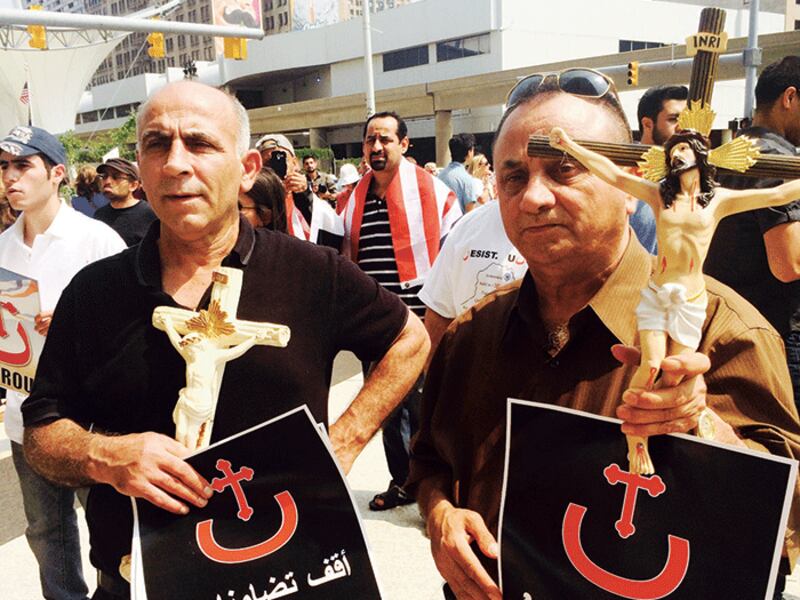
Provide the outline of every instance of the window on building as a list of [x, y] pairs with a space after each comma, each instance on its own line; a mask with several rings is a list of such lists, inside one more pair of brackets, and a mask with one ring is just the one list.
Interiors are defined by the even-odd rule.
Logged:
[[427, 45], [423, 45], [383, 54], [383, 71], [385, 72], [427, 64], [429, 63], [429, 50]]
[[624, 40], [619, 40], [619, 52], [626, 52], [631, 51], [662, 47], [666, 45], [664, 43], [647, 41]]
[[213, 61], [214, 59], [213, 48], [209, 46], [207, 46], [204, 50], [204, 60], [209, 61]]
[[794, 30], [800, 30], [800, 20], [795, 20], [794, 25]]
[[207, 4], [206, 6], [202, 6], [200, 9], [200, 13], [202, 22], [206, 23], [210, 23], [210, 8]]
[[188, 21], [194, 24], [197, 20], [197, 11], [195, 10], [190, 10], [188, 14]]
[[437, 62], [442, 62], [472, 56], [489, 53], [490, 49], [490, 37], [488, 33], [480, 35], [455, 39], [437, 43], [436, 50], [437, 58]]
[[167, 38], [165, 41], [165, 48], [167, 52], [171, 52], [173, 50], [174, 44], [174, 39], [172, 38]]
[[183, 50], [186, 46], [186, 39], [184, 35], [180, 35], [178, 38], [178, 48]]

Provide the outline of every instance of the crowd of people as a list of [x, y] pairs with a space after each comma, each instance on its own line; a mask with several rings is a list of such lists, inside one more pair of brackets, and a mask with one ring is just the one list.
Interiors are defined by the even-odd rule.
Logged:
[[[547, 158], [528, 156], [528, 136], [560, 128], [564, 139], [629, 143], [634, 139], [612, 81], [591, 69], [570, 69], [570, 80], [555, 75], [525, 77], [511, 91], [491, 147], [480, 152], [474, 135], [461, 133], [448, 140], [452, 161], [443, 168], [408, 160], [409, 138], [404, 119], [393, 111], [378, 112], [363, 123], [363, 160], [341, 165], [338, 178], [321, 171], [314, 155], [299, 156], [286, 134], [263, 134], [251, 149], [247, 112], [229, 93], [187, 80], [166, 85], [140, 106], [137, 116], [137, 163], [117, 158], [78, 171], [72, 209], [58, 198], [68, 165], [59, 139], [36, 127], [17, 127], [0, 142], [3, 196], [17, 218], [0, 237], [0, 266], [38, 279], [43, 306], [35, 326], [47, 339], [30, 397], [10, 392], [5, 418], [29, 525], [25, 535], [39, 563], [43, 594], [49, 598], [87, 598], [81, 572], [73, 489], [89, 489], [85, 503], [100, 600], [130, 597], [118, 565], [130, 551], [130, 495], [179, 515], [208, 503], [209, 483], [183, 460], [191, 452], [173, 439], [172, 413], [186, 370], [167, 337], [151, 329], [151, 314], [156, 306], [208, 307], [212, 274], [220, 265], [244, 270], [239, 319], [288, 324], [292, 343], [280, 350], [256, 346], [229, 365], [222, 382], [213, 435], [217, 441], [306, 403], [317, 422], [326, 423], [332, 360], [340, 350], [352, 350], [364, 365], [364, 386], [345, 413], [328, 429], [333, 450], [345, 473], [380, 427], [392, 481], [368, 503], [376, 511], [418, 501], [448, 598], [500, 598], [496, 565], [507, 397], [528, 399], [622, 419], [624, 434], [640, 436], [695, 432], [701, 418], [711, 421], [717, 441], [800, 459], [800, 426], [796, 403], [800, 381], [800, 200], [726, 217], [711, 242], [705, 269], [731, 288], [693, 271], [704, 302], [696, 327], [700, 345], [659, 360], [660, 384], [629, 385], [639, 361], [636, 305], [653, 272], [668, 256], [674, 270], [675, 239], [663, 237], [665, 213], [649, 190], [644, 202], [610, 184], [584, 154]], [[800, 57], [789, 56], [765, 68], [758, 81], [753, 126], [745, 131], [767, 153], [795, 155], [800, 141]], [[674, 135], [689, 92], [684, 86], [660, 86], [644, 93], [637, 114], [642, 144], [665, 145]], [[795, 495], [781, 574], [785, 576], [795, 558], [798, 506]], [[724, 180], [726, 189], [769, 188], [781, 182], [742, 177]], [[693, 193], [680, 191], [673, 205], [696, 210]], [[692, 154], [685, 171], [698, 168]]]

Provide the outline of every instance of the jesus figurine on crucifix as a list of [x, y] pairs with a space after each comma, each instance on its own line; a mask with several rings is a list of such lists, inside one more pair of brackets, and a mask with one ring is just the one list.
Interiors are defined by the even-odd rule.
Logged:
[[269, 323], [259, 323], [240, 320], [235, 317], [241, 291], [242, 271], [221, 266], [215, 273], [209, 306], [197, 312], [166, 306], [156, 307], [152, 318], [153, 326], [167, 333], [170, 343], [186, 362], [186, 386], [180, 390], [173, 416], [176, 427], [176, 439], [193, 451], [209, 445], [217, 400], [226, 363], [241, 356], [255, 344], [285, 347], [289, 341], [290, 331], [288, 327]]
[[172, 417], [176, 425], [176, 440], [191, 449], [202, 448], [209, 436], [206, 430], [210, 428], [213, 419], [218, 382], [216, 376], [223, 364], [242, 355], [257, 342], [265, 339], [260, 332], [251, 335], [237, 345], [230, 347], [218, 344], [221, 336], [232, 333], [235, 329], [226, 319], [226, 315], [216, 302], [212, 302], [208, 310], [202, 313], [205, 319], [196, 318], [197, 325], [182, 337], [176, 330], [172, 317], [168, 314], [161, 314], [154, 316], [154, 324], [163, 327], [172, 345], [186, 362], [186, 386], [180, 390], [178, 400]]
[[[716, 227], [724, 217], [737, 213], [772, 206], [780, 206], [800, 197], [800, 180], [791, 181], [775, 188], [737, 191], [719, 187], [714, 180], [715, 164], [744, 170], [756, 160], [757, 152], [746, 138], [738, 138], [711, 158], [707, 133], [684, 127], [699, 121], [707, 123], [709, 127], [714, 113], [697, 116], [698, 112], [711, 110], [694, 105], [682, 124], [684, 128], [669, 139], [663, 148], [653, 148], [648, 153], [650, 162], [642, 165], [647, 179], [639, 177], [619, 167], [607, 158], [576, 143], [559, 127], [550, 132], [550, 145], [574, 157], [592, 173], [608, 183], [647, 203], [655, 214], [659, 256], [648, 286], [642, 290], [636, 313], [640, 337], [641, 361], [631, 380], [630, 389], [651, 390], [659, 384], [655, 381], [665, 356], [694, 352], [699, 344], [706, 315], [707, 298], [702, 269]], [[628, 456], [631, 473], [652, 474], [654, 470], [644, 437], [628, 436]], [[692, 418], [700, 415], [669, 414], [664, 419]]]

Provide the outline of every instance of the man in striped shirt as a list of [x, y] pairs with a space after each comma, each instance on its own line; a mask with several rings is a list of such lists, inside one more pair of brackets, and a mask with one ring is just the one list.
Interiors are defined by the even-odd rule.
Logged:
[[[382, 112], [369, 117], [364, 128], [363, 153], [371, 169], [356, 186], [344, 209], [345, 233], [343, 252], [356, 262], [363, 271], [372, 276], [385, 288], [397, 294], [414, 313], [422, 319], [426, 307], [418, 297], [422, 284], [439, 251], [441, 241], [461, 214], [455, 195], [445, 184], [403, 158], [409, 144], [406, 124], [400, 116], [391, 112]], [[410, 438], [416, 432], [419, 401], [422, 384], [422, 378], [384, 425], [383, 443], [392, 480], [387, 491], [376, 496], [369, 505], [372, 510], [383, 510], [411, 502], [402, 487], [408, 473], [408, 451]]]

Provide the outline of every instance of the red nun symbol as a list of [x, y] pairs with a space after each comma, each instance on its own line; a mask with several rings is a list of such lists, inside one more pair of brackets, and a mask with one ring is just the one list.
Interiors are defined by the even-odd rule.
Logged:
[[[28, 364], [32, 357], [32, 353], [29, 338], [21, 322], [18, 322], [16, 330], [22, 341], [24, 347], [22, 351], [18, 352], [7, 352], [0, 349], [0, 362], [15, 367], [22, 367]], [[6, 311], [13, 316], [19, 315], [19, 312], [12, 302], [0, 302], [0, 338], [8, 338], [9, 334], [5, 326], [3, 311]]]
[[[641, 580], [630, 579], [611, 573], [594, 563], [585, 553], [582, 546], [580, 531], [583, 517], [587, 511], [586, 507], [570, 503], [565, 513], [562, 530], [562, 542], [566, 553], [571, 563], [581, 575], [596, 586], [620, 597], [638, 600], [655, 600], [667, 596], [676, 590], [684, 580], [688, 567], [690, 552], [689, 540], [668, 534], [668, 553], [666, 562], [661, 572], [651, 579]], [[657, 497], [666, 491], [666, 486], [659, 476], [646, 477], [623, 471], [615, 463], [604, 469], [604, 476], [610, 485], [622, 483], [626, 488], [620, 520], [615, 523], [615, 527], [620, 537], [627, 538], [634, 534], [633, 516], [639, 489], [643, 489], [652, 497]]]
[[[201, 552], [208, 558], [216, 562], [230, 564], [246, 562], [258, 559], [275, 552], [288, 543], [295, 533], [298, 523], [298, 511], [292, 496], [287, 490], [273, 496], [281, 511], [281, 524], [277, 532], [268, 539], [254, 545], [233, 549], [224, 547], [218, 544], [213, 535], [213, 519], [199, 522], [196, 527], [196, 540]], [[248, 521], [255, 511], [248, 504], [241, 481], [251, 481], [255, 472], [250, 467], [242, 467], [237, 473], [233, 472], [229, 461], [220, 458], [215, 465], [225, 477], [212, 479], [211, 486], [218, 494], [230, 486], [235, 496], [238, 508], [237, 518], [243, 521]]]

